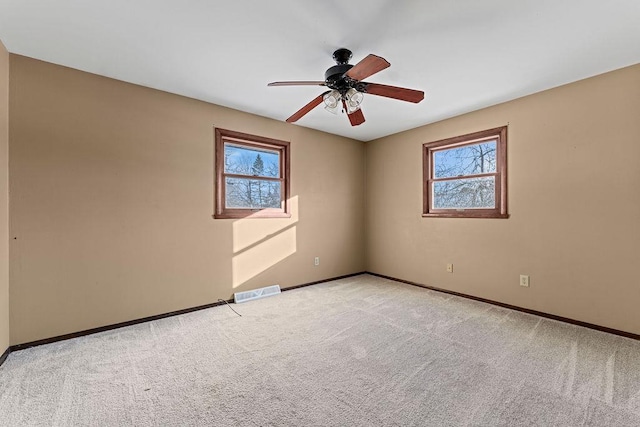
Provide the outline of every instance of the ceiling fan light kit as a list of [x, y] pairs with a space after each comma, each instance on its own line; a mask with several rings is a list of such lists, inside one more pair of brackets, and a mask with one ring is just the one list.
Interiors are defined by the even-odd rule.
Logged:
[[378, 56], [370, 54], [355, 65], [348, 63], [352, 56], [352, 51], [341, 47], [332, 54], [336, 64], [325, 71], [325, 81], [286, 81], [269, 83], [268, 86], [286, 86], [309, 85], [325, 86], [332, 89], [321, 94], [288, 118], [287, 122], [292, 123], [298, 120], [320, 104], [325, 103], [325, 109], [333, 114], [337, 114], [341, 104], [349, 119], [352, 126], [361, 125], [365, 120], [361, 108], [365, 93], [409, 102], [418, 103], [424, 99], [424, 92], [417, 90], [366, 82], [362, 81], [372, 75], [389, 67], [390, 63]]
[[325, 110], [326, 110], [333, 114], [337, 114], [339, 109], [342, 98], [341, 94], [337, 90], [333, 90], [323, 95], [323, 100], [325, 104]]
[[337, 114], [341, 105], [342, 100], [345, 101], [347, 108], [347, 113], [350, 114], [358, 110], [364, 98], [363, 93], [353, 88], [349, 88], [344, 94], [335, 89], [329, 92], [324, 94], [323, 99], [325, 106], [325, 110], [326, 110], [333, 114]]
[[354, 112], [359, 109], [364, 97], [363, 93], [358, 91], [354, 88], [350, 88], [345, 94], [344, 96], [347, 106], [347, 113], [350, 114]]

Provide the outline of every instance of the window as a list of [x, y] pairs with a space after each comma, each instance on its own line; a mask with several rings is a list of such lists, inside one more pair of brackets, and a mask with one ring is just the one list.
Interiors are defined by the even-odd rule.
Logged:
[[423, 144], [423, 216], [428, 217], [498, 218], [507, 218], [507, 169], [506, 160], [507, 126]]
[[216, 181], [215, 196], [216, 206], [214, 218], [275, 217], [290, 217], [288, 208], [289, 188], [289, 142], [245, 134], [223, 129], [215, 129], [215, 159]]

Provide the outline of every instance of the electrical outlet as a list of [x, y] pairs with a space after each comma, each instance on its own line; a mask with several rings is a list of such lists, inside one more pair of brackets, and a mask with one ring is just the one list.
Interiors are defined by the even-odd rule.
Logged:
[[449, 273], [453, 273], [453, 264], [450, 263], [446, 265], [446, 271]]
[[527, 287], [529, 287], [530, 282], [530, 278], [529, 275], [520, 275], [520, 286]]
[[320, 262], [320, 258], [319, 257], [315, 257], [314, 260], [314, 264], [315, 266], [319, 266]]

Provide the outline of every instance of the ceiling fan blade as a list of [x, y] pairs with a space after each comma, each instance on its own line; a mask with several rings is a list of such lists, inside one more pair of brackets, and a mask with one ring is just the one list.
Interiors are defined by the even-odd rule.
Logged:
[[[359, 109], [353, 112], [354, 113], [347, 114], [350, 122], [352, 126], [357, 126], [365, 122], [365, 119], [363, 113], [361, 109]], [[343, 104], [344, 110], [346, 113], [347, 109], [347, 106], [345, 101], [343, 99]]]
[[350, 114], [348, 114], [348, 117], [352, 126], [357, 126], [365, 122], [365, 119], [363, 113], [361, 109], [358, 109], [358, 110]]
[[267, 85], [270, 86], [304, 86], [308, 85], [317, 86], [324, 86], [326, 85], [324, 81], [283, 81], [279, 82], [272, 82]]
[[301, 118], [323, 102], [323, 96], [330, 91], [326, 91], [315, 98], [287, 119], [285, 121], [291, 123], [295, 122]]
[[424, 99], [424, 92], [422, 91], [387, 85], [372, 83], [365, 83], [365, 93], [396, 99], [409, 102], [418, 103]]
[[344, 74], [348, 77], [355, 80], [362, 80], [390, 66], [390, 63], [383, 58], [372, 54], [370, 54], [359, 62], [348, 71]]

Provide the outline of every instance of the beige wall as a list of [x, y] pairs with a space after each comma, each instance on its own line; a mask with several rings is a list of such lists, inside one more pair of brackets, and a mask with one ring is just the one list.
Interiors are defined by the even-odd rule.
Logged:
[[9, 110], [9, 54], [0, 40], [0, 355], [8, 348], [9, 344], [9, 252], [8, 181]]
[[[369, 271], [640, 334], [638, 259], [640, 241], [640, 65], [623, 69], [385, 138], [367, 143], [367, 267]], [[421, 143], [500, 126], [508, 124], [508, 152], [509, 220], [421, 218], [422, 190]], [[518, 287], [520, 273], [531, 275], [531, 288]], [[454, 274], [446, 273], [445, 263], [454, 263]]]
[[[16, 344], [213, 302], [220, 298], [230, 298], [234, 292], [278, 283], [283, 287], [364, 271], [364, 143], [299, 127], [11, 54], [10, 142], [11, 238], [11, 296], [11, 344]], [[289, 219], [213, 220], [213, 126], [291, 141], [291, 186], [293, 217]], [[313, 256], [321, 257], [320, 267], [313, 267]]]
[[[640, 334], [640, 317], [636, 315], [640, 292], [635, 276], [637, 248], [640, 244], [640, 120], [640, 65], [620, 70], [369, 143], [362, 143], [11, 54], [10, 142], [11, 233], [6, 232], [6, 166], [3, 185], [1, 160], [6, 158], [7, 87], [9, 56], [3, 49], [0, 58], [0, 136], [0, 241], [10, 241], [11, 345], [194, 306], [230, 297], [233, 292], [278, 283], [283, 287], [365, 270], [388, 275]], [[508, 124], [509, 220], [421, 218], [421, 143]], [[213, 126], [292, 141], [292, 219], [213, 220]], [[0, 247], [0, 320], [7, 317], [7, 305], [6, 248]], [[531, 275], [531, 288], [518, 287], [519, 274]], [[0, 350], [6, 341], [8, 322], [0, 322]], [[445, 263], [454, 263], [454, 274], [445, 273]], [[321, 256], [321, 266], [313, 267], [313, 256]]]

